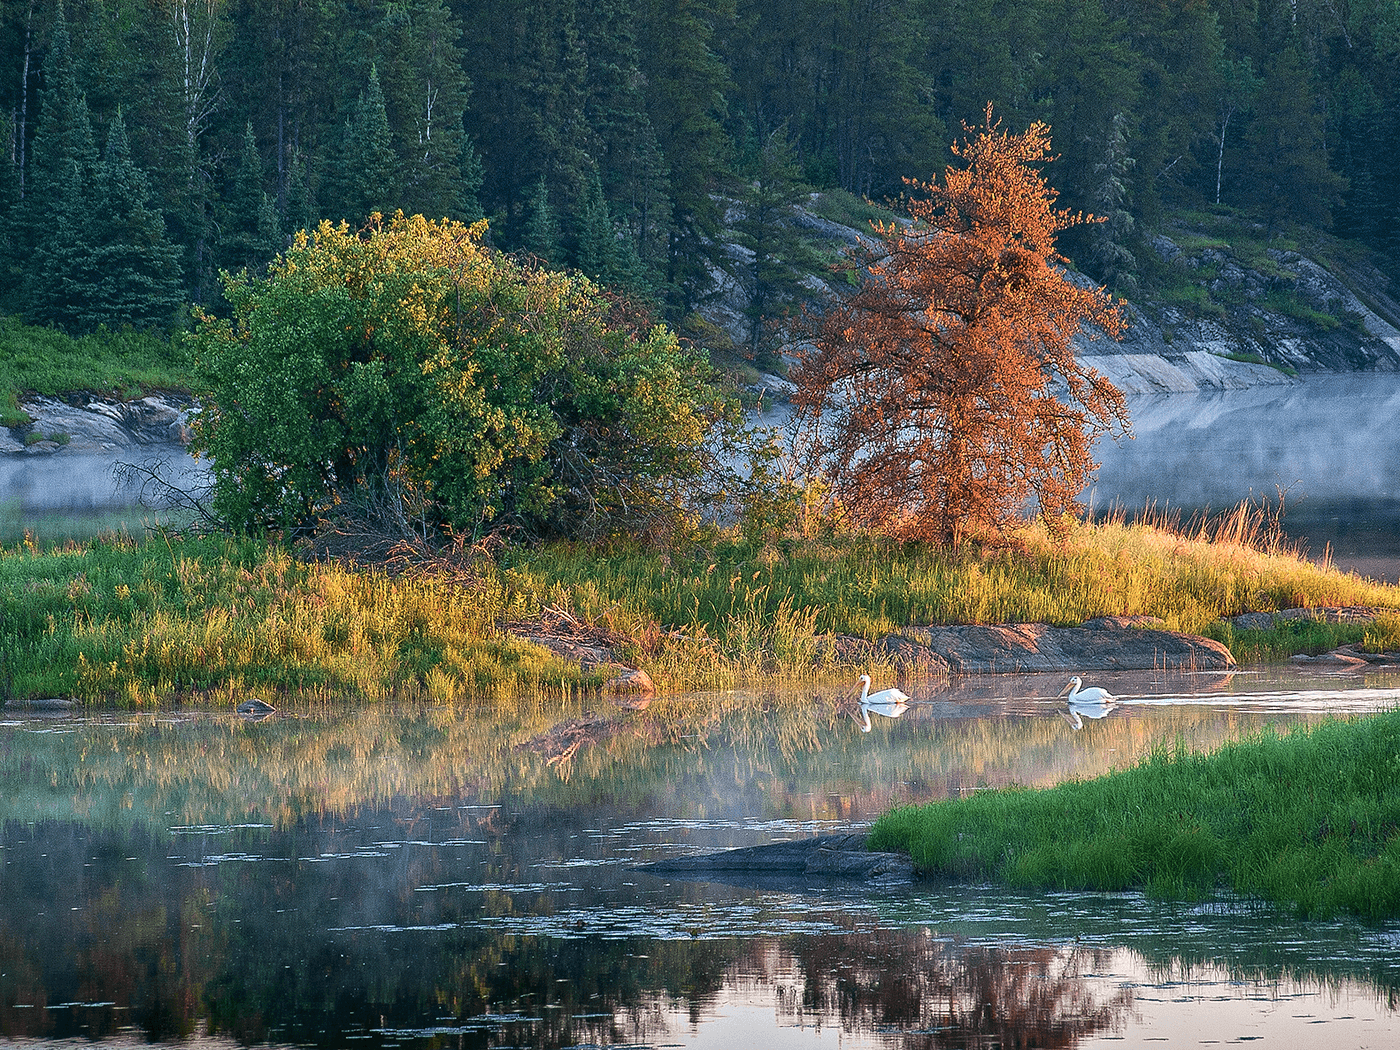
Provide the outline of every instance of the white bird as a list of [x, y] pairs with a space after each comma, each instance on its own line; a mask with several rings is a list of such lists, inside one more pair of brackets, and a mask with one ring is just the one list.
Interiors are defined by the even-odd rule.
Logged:
[[863, 673], [858, 679], [863, 685], [860, 701], [861, 706], [901, 705], [906, 704], [910, 701], [909, 697], [897, 688], [892, 688], [880, 691], [874, 694], [869, 693], [871, 678]]
[[1081, 689], [1082, 681], [1080, 677], [1076, 676], [1071, 678], [1065, 688], [1061, 690], [1057, 698], [1068, 695], [1068, 703], [1072, 705], [1090, 705], [1116, 702], [1117, 698], [1100, 687], [1092, 687], [1088, 689]]
[[1067, 711], [1058, 711], [1059, 715], [1075, 730], [1083, 729], [1083, 718], [1098, 719], [1104, 718], [1118, 706], [1117, 698], [1102, 688], [1095, 687], [1085, 690], [1081, 690], [1082, 680], [1077, 676], [1072, 678], [1058, 696], [1063, 697], [1067, 695]]
[[898, 718], [906, 711], [910, 698], [897, 688], [886, 689], [871, 695], [869, 691], [871, 681], [868, 675], [861, 675], [859, 680], [863, 683], [860, 705], [863, 732], [871, 732], [872, 726], [869, 713], [873, 712], [885, 717]]

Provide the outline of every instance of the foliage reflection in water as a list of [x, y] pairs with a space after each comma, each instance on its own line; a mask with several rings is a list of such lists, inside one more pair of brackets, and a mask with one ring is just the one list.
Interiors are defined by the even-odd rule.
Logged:
[[897, 800], [935, 798], [1002, 783], [1047, 784], [1129, 763], [1158, 744], [1210, 747], [1268, 722], [1320, 717], [1327, 704], [1393, 705], [1397, 682], [1367, 679], [1119, 679], [1109, 687], [1130, 702], [1076, 734], [1055, 715], [1060, 678], [988, 679], [951, 688], [914, 683], [909, 714], [862, 732], [845, 697], [826, 691], [659, 699], [642, 712], [549, 702], [510, 711], [442, 708], [311, 711], [252, 724], [218, 714], [7, 719], [0, 727], [0, 1038], [209, 1039], [329, 1046], [737, 1045], [756, 1040], [844, 1046], [1088, 1045], [1143, 1025], [1174, 1031], [1214, 1010], [1225, 1025], [1286, 999], [1316, 1019], [1345, 997], [1352, 1022], [1332, 1021], [1325, 1032], [1394, 1032], [1398, 933], [1337, 923], [1300, 925], [1248, 905], [1185, 907], [1125, 895], [1017, 894], [982, 886], [682, 882], [635, 871], [641, 861], [860, 825]]

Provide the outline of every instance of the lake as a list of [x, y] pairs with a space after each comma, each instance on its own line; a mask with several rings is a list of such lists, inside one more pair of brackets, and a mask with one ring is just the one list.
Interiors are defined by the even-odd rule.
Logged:
[[[1211, 1042], [1344, 1047], [1395, 1045], [1400, 1036], [1400, 923], [1304, 922], [1248, 902], [1164, 903], [1133, 894], [1027, 893], [943, 882], [693, 881], [636, 870], [648, 860], [863, 827], [889, 807], [1011, 784], [1046, 785], [1131, 764], [1157, 746], [1211, 748], [1263, 728], [1391, 708], [1400, 700], [1400, 672], [1325, 674], [1285, 668], [1227, 675], [1144, 673], [1095, 676], [1127, 702], [1077, 733], [1056, 714], [1060, 676], [1001, 676], [906, 685], [915, 706], [862, 732], [844, 692], [822, 689], [661, 697], [641, 711], [559, 700], [526, 703], [509, 712], [483, 706], [306, 709], [248, 722], [229, 712], [0, 714], [0, 1039], [30, 1046], [93, 1041], [342, 1047], [852, 1047], [1194, 1045]], [[559, 748], [557, 731], [593, 712], [579, 748]]]
[[1099, 514], [1117, 507], [1132, 513], [1152, 505], [1160, 511], [1182, 509], [1187, 516], [1204, 508], [1221, 510], [1248, 498], [1277, 501], [1283, 493], [1283, 533], [1318, 559], [1328, 554], [1338, 567], [1392, 583], [1400, 582], [1400, 375], [1314, 376], [1294, 385], [1215, 393], [1141, 396], [1128, 399], [1136, 438], [1100, 441], [1095, 452], [1102, 465], [1096, 483], [1081, 496]]

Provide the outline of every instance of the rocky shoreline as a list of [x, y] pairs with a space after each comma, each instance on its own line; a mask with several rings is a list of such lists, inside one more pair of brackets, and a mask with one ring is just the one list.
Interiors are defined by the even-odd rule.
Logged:
[[29, 423], [0, 430], [0, 455], [41, 456], [67, 451], [90, 453], [117, 452], [143, 446], [187, 446], [191, 438], [190, 417], [197, 407], [191, 397], [175, 394], [159, 394], [128, 400], [77, 392], [61, 398], [29, 397], [19, 401], [19, 408], [31, 418]]

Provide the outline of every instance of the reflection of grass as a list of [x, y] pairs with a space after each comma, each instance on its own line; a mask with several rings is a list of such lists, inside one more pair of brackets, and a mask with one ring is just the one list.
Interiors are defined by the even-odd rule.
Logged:
[[668, 811], [701, 816], [744, 811], [798, 820], [870, 820], [898, 801], [956, 796], [961, 791], [1014, 784], [1053, 785], [1070, 776], [1100, 773], [1132, 763], [1160, 744], [1183, 738], [1198, 747], [1218, 746], [1258, 723], [1249, 716], [1183, 708], [1096, 723], [1092, 732], [1072, 733], [1057, 717], [961, 720], [882, 721], [875, 734], [864, 734], [828, 695], [767, 691], [659, 699], [643, 712], [593, 708], [607, 729], [563, 763], [522, 745], [588, 710], [577, 700], [544, 697], [506, 706], [374, 705], [339, 711], [319, 704], [256, 723], [207, 715], [183, 722], [140, 715], [121, 725], [84, 725], [64, 733], [22, 733], [0, 739], [0, 820], [79, 819], [105, 827], [149, 820], [160, 826], [263, 822], [280, 826], [405, 798], [493, 797], [507, 792], [518, 806], [648, 808], [664, 797]]
[[1400, 913], [1400, 712], [1343, 723], [1331, 723], [1280, 737], [1271, 732], [1207, 755], [1160, 748], [1136, 768], [1090, 781], [1075, 781], [1047, 791], [996, 791], [963, 800], [895, 811], [880, 820], [872, 835], [872, 848], [904, 848], [927, 871], [971, 878], [995, 878], [1015, 886], [1110, 890], [1142, 888], [1160, 896], [1201, 898], [1221, 887], [1297, 909], [1303, 915], [1353, 914], [1377, 921]]

